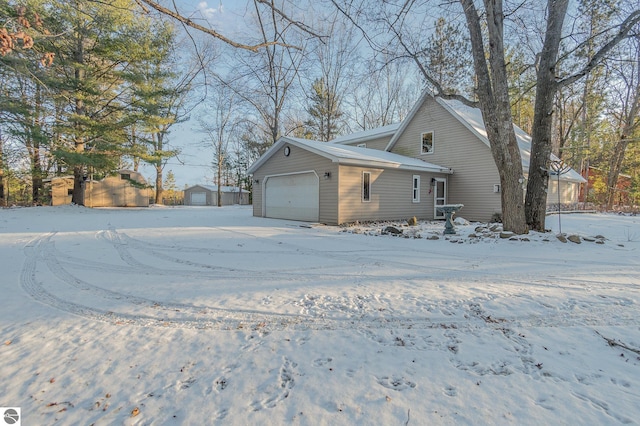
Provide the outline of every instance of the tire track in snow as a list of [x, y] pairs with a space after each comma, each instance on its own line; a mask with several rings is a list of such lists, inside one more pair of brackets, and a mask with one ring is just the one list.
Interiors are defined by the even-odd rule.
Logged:
[[[127, 295], [98, 287], [77, 278], [64, 269], [56, 257], [53, 240], [55, 233], [43, 235], [31, 241], [24, 248], [26, 259], [21, 275], [21, 287], [35, 300], [63, 311], [93, 320], [121, 324], [199, 329], [243, 329], [250, 328], [266, 330], [302, 329], [323, 330], [396, 328], [401, 329], [428, 329], [451, 328], [462, 330], [493, 326], [474, 319], [416, 316], [397, 316], [373, 317], [366, 313], [357, 312], [357, 317], [325, 318], [320, 310], [312, 316], [283, 314], [232, 309], [227, 310], [209, 306], [200, 306], [159, 302], [140, 297]], [[92, 292], [97, 297], [145, 307], [153, 310], [152, 314], [127, 314], [90, 307], [62, 299], [47, 291], [42, 283], [37, 278], [37, 266], [42, 260], [55, 277], [79, 290]], [[556, 312], [547, 314], [501, 318], [502, 324], [523, 327], [551, 327], [581, 325], [616, 325], [639, 324], [636, 316], [605, 315], [601, 312], [577, 314]], [[120, 246], [119, 255], [132, 266], [140, 264], [131, 257], [126, 248]], [[189, 312], [174, 313], [181, 318], [171, 318], [154, 315], [159, 311], [169, 312], [178, 308]], [[126, 271], [140, 273], [137, 267], [132, 267]], [[608, 309], [616, 309], [615, 305]], [[362, 275], [356, 275], [360, 280]]]

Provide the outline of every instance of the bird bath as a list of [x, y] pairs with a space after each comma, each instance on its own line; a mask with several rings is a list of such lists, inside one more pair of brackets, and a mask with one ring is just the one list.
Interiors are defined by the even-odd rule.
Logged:
[[444, 205], [436, 206], [437, 211], [442, 212], [445, 216], [445, 228], [444, 233], [445, 235], [452, 234], [456, 233], [453, 223], [452, 219], [454, 214], [464, 206], [463, 204], [453, 204], [449, 205]]

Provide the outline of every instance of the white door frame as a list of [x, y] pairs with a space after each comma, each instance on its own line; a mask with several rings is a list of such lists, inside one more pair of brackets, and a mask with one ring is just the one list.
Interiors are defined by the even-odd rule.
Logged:
[[[447, 178], [433, 178], [434, 184], [433, 188], [434, 204], [434, 219], [445, 219], [444, 213], [437, 211], [436, 206], [443, 205], [447, 204]], [[442, 184], [443, 196], [441, 197], [438, 196], [438, 188], [439, 184]]]

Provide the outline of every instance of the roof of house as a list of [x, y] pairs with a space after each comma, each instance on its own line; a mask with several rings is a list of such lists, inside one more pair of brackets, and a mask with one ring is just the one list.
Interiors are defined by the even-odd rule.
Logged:
[[[198, 184], [187, 188], [184, 190], [190, 190], [194, 188], [199, 187], [208, 190], [212, 192], [217, 192], [219, 186], [215, 185], [210, 185]], [[241, 192], [240, 188], [235, 186], [221, 186], [221, 191], [226, 193], [227, 192], [233, 192], [231, 193]]]
[[[386, 149], [390, 150], [428, 97], [434, 98], [436, 102], [443, 107], [454, 117], [466, 127], [485, 144], [490, 148], [490, 145], [480, 109], [468, 106], [457, 100], [446, 100], [439, 97], [435, 97], [427, 90], [423, 94], [399, 128], [397, 132], [390, 141]], [[520, 149], [522, 160], [522, 166], [525, 173], [528, 173], [531, 151], [531, 137], [523, 130], [514, 124], [513, 125], [518, 145]], [[576, 170], [571, 169], [561, 178], [565, 180], [579, 182], [587, 182]], [[559, 158], [552, 154], [550, 158], [554, 161], [559, 161]]]
[[333, 162], [348, 165], [371, 167], [389, 168], [450, 174], [454, 172], [451, 169], [425, 162], [419, 159], [408, 157], [385, 151], [380, 150], [329, 143], [290, 137], [282, 137], [259, 159], [250, 167], [248, 172], [252, 174], [286, 143], [306, 150], [329, 159]]
[[401, 123], [396, 123], [372, 129], [370, 129], [338, 137], [330, 141], [331, 143], [340, 144], [350, 144], [358, 142], [366, 142], [366, 141], [387, 136], [393, 136], [401, 125]]

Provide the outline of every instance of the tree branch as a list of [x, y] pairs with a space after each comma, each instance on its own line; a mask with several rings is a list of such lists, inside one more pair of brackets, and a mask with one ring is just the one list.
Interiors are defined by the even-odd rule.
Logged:
[[[236, 42], [209, 28], [203, 26], [183, 16], [179, 13], [162, 6], [154, 1], [150, 0], [136, 0], [137, 4], [144, 3], [157, 11], [174, 19], [184, 24], [185, 25], [212, 36], [234, 47], [254, 52], [257, 52], [259, 49], [274, 45], [279, 45], [285, 47], [299, 49], [299, 47], [293, 46], [278, 42], [267, 42], [254, 45], [248, 45]], [[141, 5], [143, 10], [147, 11], [145, 6]]]
[[287, 21], [304, 32], [308, 34], [321, 40], [329, 36], [324, 36], [317, 33], [310, 27], [302, 22], [297, 20], [294, 20], [273, 4], [272, 0], [256, 0], [256, 2], [260, 3], [269, 7], [274, 12]]
[[638, 349], [632, 348], [625, 344], [621, 342], [614, 339], [607, 338], [597, 331], [596, 330], [596, 334], [597, 334], [601, 337], [607, 342], [609, 346], [613, 347], [617, 346], [622, 348], [640, 355], [640, 350]]
[[628, 37], [633, 27], [640, 22], [640, 10], [635, 10], [624, 20], [620, 26], [620, 29], [616, 36], [598, 50], [585, 66], [578, 72], [570, 76], [556, 82], [557, 87], [560, 88], [573, 83], [586, 75], [593, 70], [620, 41]]

